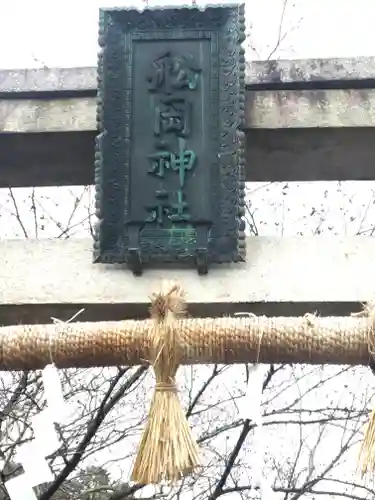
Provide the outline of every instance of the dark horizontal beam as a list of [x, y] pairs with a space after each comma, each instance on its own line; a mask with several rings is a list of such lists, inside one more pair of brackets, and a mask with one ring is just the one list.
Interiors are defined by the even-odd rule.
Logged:
[[[247, 162], [246, 181], [305, 181], [328, 180], [375, 180], [375, 128], [339, 128], [259, 129], [248, 130], [246, 144]], [[54, 186], [59, 185], [87, 185], [94, 183], [94, 151], [95, 131], [80, 131], [78, 132], [30, 133], [18, 133], [0, 134], [0, 187]]]
[[12, 133], [0, 134], [0, 187], [58, 186], [81, 185], [93, 184], [94, 164], [94, 144], [95, 132], [91, 131], [77, 132], [26, 133]]
[[247, 141], [247, 180], [268, 182], [277, 181], [336, 181], [375, 180], [375, 129], [371, 127], [341, 127], [339, 128], [309, 128], [287, 129], [254, 129], [248, 132]]
[[[374, 91], [319, 91], [283, 92], [259, 90], [247, 93], [247, 181], [375, 180], [374, 101]], [[96, 95], [96, 68], [58, 68], [50, 69], [0, 71], [0, 98], [3, 102], [4, 121], [2, 129], [10, 131], [0, 133], [0, 187], [17, 187], [63, 185], [85, 185], [93, 183], [93, 171], [95, 124], [95, 99], [80, 99], [85, 95]], [[258, 86], [309, 84], [351, 82], [355, 80], [366, 82], [375, 77], [375, 58], [358, 58], [354, 59], [336, 59], [254, 62], [247, 66], [247, 84]], [[47, 133], [54, 119], [56, 131]], [[73, 94], [76, 99], [63, 99]]]
[[[47, 324], [52, 322], [52, 318], [56, 318], [66, 322], [79, 311], [83, 309], [77, 320], [82, 322], [91, 321], [119, 321], [129, 319], [145, 319], [149, 317], [149, 304], [96, 304], [84, 302], [80, 304], [55, 304], [51, 303], [39, 304], [0, 305], [1, 325], [6, 326], [21, 324]], [[319, 316], [348, 316], [363, 310], [363, 304], [359, 302], [265, 302], [261, 303], [245, 302], [241, 303], [214, 303], [210, 304], [188, 303], [188, 316], [195, 317], [231, 316], [241, 313], [251, 313], [261, 316], [303, 316], [308, 313], [314, 312]]]

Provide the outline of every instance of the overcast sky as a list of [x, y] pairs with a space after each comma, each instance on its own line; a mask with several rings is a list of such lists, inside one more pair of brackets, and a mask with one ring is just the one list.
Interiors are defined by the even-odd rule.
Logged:
[[[114, 6], [142, 4], [141, 0], [117, 2], [108, 0], [11, 0], [0, 0], [0, 68], [36, 67], [42, 63], [48, 66], [84, 66], [96, 64], [97, 19], [99, 6]], [[373, 25], [375, 14], [375, 2], [371, 0], [289, 0], [284, 18], [283, 31], [289, 33], [281, 48], [275, 55], [279, 57], [294, 58], [373, 56], [375, 41], [375, 31]], [[284, 0], [247, 0], [248, 23], [252, 25], [252, 38], [259, 58], [266, 58], [276, 42], [282, 7]], [[150, 0], [150, 5], [187, 3], [182, 0]], [[253, 52], [253, 58], [258, 57]]]
[[[0, 0], [0, 68], [26, 68], [42, 66], [54, 67], [95, 66], [97, 61], [98, 10], [100, 6], [134, 5], [136, 0], [122, 3], [106, 0]], [[363, 186], [364, 190], [359, 193], [359, 182], [353, 188], [346, 183], [331, 194], [328, 202], [325, 195], [326, 184], [316, 182], [314, 186], [294, 183], [289, 186], [289, 195], [285, 198], [282, 185], [262, 186], [250, 185], [251, 198], [261, 235], [312, 233], [318, 227], [319, 231], [350, 234], [368, 230], [367, 221], [373, 226], [375, 206], [374, 183], [365, 182]], [[286, 35], [280, 47], [274, 54], [273, 58], [306, 58], [374, 56], [375, 38], [375, 0], [289, 0], [280, 31], [282, 37]], [[284, 0], [247, 0], [247, 21], [250, 35], [248, 39], [253, 48], [248, 54], [249, 59], [266, 59], [277, 44]], [[62, 188], [37, 188], [38, 202], [44, 204], [47, 211], [72, 204], [74, 190]], [[5, 193], [0, 193], [1, 219], [0, 237], [25, 237], [21, 230], [10, 223], [11, 210], [6, 208], [11, 202]], [[17, 190], [21, 215], [33, 225], [34, 221], [25, 215], [30, 211], [29, 195], [22, 190]], [[61, 226], [55, 235], [56, 227], [44, 217], [39, 227], [46, 227], [45, 236], [56, 236], [61, 233]], [[87, 218], [87, 205], [92, 205], [88, 190], [83, 197], [82, 220]], [[167, 2], [151, 0], [149, 5], [185, 3], [180, 0]], [[88, 225], [82, 225], [78, 215], [77, 224], [84, 234], [88, 234]], [[352, 213], [355, 206], [358, 211], [362, 204], [366, 218]], [[284, 213], [289, 214], [284, 225]], [[38, 204], [38, 211], [43, 215], [43, 211]], [[123, 442], [119, 446], [122, 455]], [[68, 219], [73, 226], [75, 220]], [[315, 216], [311, 216], [313, 207]]]

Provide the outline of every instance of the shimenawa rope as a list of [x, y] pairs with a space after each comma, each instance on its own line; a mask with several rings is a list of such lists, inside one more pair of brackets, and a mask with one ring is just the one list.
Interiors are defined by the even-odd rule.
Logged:
[[[151, 302], [151, 320], [133, 321], [39, 325], [20, 325], [0, 328], [0, 370], [26, 370], [42, 368], [49, 362], [51, 349], [53, 349], [55, 365], [59, 367], [80, 367], [143, 364], [146, 360], [152, 364], [156, 378], [156, 386], [147, 425], [143, 435], [131, 479], [142, 484], [158, 482], [162, 480], [174, 481], [193, 470], [198, 462], [198, 450], [180, 405], [175, 380], [175, 375], [180, 364], [205, 363], [296, 363], [368, 365], [371, 354], [375, 349], [375, 336], [374, 332], [375, 308], [369, 303], [361, 314], [350, 317], [317, 317], [311, 314], [301, 318], [291, 317], [268, 318], [255, 316], [236, 318], [183, 318], [185, 303], [181, 289], [175, 285], [168, 292], [155, 295]], [[359, 458], [362, 473], [375, 470], [375, 410], [370, 416]]]

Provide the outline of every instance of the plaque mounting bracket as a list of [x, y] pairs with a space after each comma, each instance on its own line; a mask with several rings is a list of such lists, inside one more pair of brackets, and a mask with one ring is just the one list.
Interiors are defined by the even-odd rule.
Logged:
[[196, 262], [197, 270], [199, 275], [204, 275], [208, 274], [209, 261], [208, 254], [208, 224], [199, 224], [197, 227], [197, 239], [196, 258]]
[[129, 224], [129, 236], [128, 259], [128, 265], [134, 275], [138, 276], [142, 275], [143, 271], [142, 258], [140, 245], [139, 232], [139, 226], [134, 224]]

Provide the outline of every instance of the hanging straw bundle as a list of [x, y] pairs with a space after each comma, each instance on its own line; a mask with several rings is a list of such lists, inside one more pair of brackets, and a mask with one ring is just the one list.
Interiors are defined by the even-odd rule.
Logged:
[[361, 472], [362, 477], [368, 473], [373, 473], [375, 470], [375, 410], [373, 410], [370, 415], [369, 420], [366, 426], [365, 435], [361, 445], [359, 456], [359, 464]]
[[[368, 422], [365, 429], [364, 438], [361, 445], [358, 462], [361, 472], [362, 477], [366, 474], [375, 472], [375, 410], [374, 408], [370, 414]], [[367, 316], [369, 323], [368, 332], [368, 345], [370, 358], [375, 359], [375, 337], [374, 333], [375, 319], [375, 303], [369, 303], [364, 305], [364, 310], [356, 315]]]
[[150, 352], [152, 365], [155, 373], [156, 385], [147, 423], [143, 433], [132, 473], [131, 480], [140, 484], [153, 484], [165, 481], [173, 483], [191, 472], [198, 464], [198, 447], [193, 437], [179, 400], [175, 379], [181, 358], [181, 342], [176, 325], [176, 319], [185, 313], [185, 303], [183, 293], [179, 286], [173, 285], [168, 293], [153, 294], [150, 310], [154, 325], [150, 333]]

